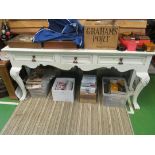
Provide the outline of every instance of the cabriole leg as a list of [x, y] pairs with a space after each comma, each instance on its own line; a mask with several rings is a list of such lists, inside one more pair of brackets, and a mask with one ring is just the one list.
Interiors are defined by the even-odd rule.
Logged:
[[150, 79], [149, 74], [147, 73], [142, 72], [144, 73], [139, 72], [141, 73], [137, 72], [136, 74], [140, 79], [140, 80], [134, 92], [133, 99], [133, 104], [135, 108], [136, 109], [140, 109], [140, 107], [137, 101], [139, 95], [143, 88], [149, 83]]
[[21, 68], [22, 67], [12, 67], [10, 71], [10, 74], [12, 78], [16, 81], [22, 92], [22, 95], [20, 99], [21, 101], [25, 99], [26, 97], [27, 92], [26, 91], [23, 81], [19, 75]]

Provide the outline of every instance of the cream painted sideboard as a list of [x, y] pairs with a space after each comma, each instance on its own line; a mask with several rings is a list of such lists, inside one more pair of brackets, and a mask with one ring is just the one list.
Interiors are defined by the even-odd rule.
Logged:
[[[110, 68], [115, 67], [118, 71], [123, 72], [130, 70], [134, 70], [134, 73], [131, 78], [129, 86], [129, 90], [131, 94], [133, 97], [132, 102], [136, 110], [140, 108], [137, 102], [138, 95], [139, 95], [142, 90], [149, 82], [150, 78], [148, 72], [149, 67], [152, 57], [155, 53], [143, 52], [132, 52], [130, 51], [122, 52], [115, 50], [99, 50], [77, 49], [41, 49], [19, 48], [9, 48], [8, 46], [4, 48], [3, 47], [2, 51], [8, 52], [9, 58], [11, 62], [12, 66], [10, 73], [12, 77], [18, 84], [22, 92], [22, 94], [20, 98], [20, 100], [24, 100], [27, 94], [24, 84], [19, 74], [20, 71], [22, 66], [26, 66], [31, 68], [35, 68], [40, 65], [40, 64], [45, 66], [48, 65], [54, 66], [61, 69], [66, 70], [68, 70], [75, 66], [79, 67], [80, 68], [85, 71], [96, 69], [103, 67]], [[136, 76], [140, 78], [140, 80], [135, 89], [133, 89], [133, 84]]]

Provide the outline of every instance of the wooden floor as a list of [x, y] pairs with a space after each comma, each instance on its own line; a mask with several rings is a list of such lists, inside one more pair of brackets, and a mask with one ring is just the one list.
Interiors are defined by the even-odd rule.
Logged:
[[110, 107], [104, 106], [102, 102], [97, 104], [83, 103], [77, 103], [79, 102], [71, 103], [60, 103], [62, 102], [54, 103], [50, 94], [47, 98], [30, 98], [20, 103], [17, 107], [15, 111], [10, 119], [0, 134], [9, 135], [66, 135], [108, 135], [129, 134], [133, 134], [133, 132], [127, 112], [125, 107]]

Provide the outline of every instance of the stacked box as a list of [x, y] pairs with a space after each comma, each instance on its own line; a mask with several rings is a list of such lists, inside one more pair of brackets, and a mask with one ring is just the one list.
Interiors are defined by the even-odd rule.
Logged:
[[115, 20], [115, 23], [120, 27], [119, 32], [119, 34], [124, 34], [124, 33], [128, 34], [132, 33], [137, 34], [145, 35], [146, 31], [147, 24], [147, 20], [140, 20], [134, 19], [130, 19], [128, 20]]
[[0, 81], [0, 98], [2, 98], [8, 96], [7, 90], [1, 78]]
[[51, 85], [51, 81], [55, 76], [56, 75], [52, 75], [52, 70], [48, 70], [46, 71], [42, 71], [42, 73], [37, 73], [37, 71], [35, 72], [34, 70], [33, 74], [32, 72], [26, 82], [26, 87], [30, 93], [30, 94], [32, 97], [36, 97], [40, 96], [45, 97], [48, 95]]
[[40, 43], [36, 43], [32, 42], [32, 40], [34, 35], [30, 34], [21, 34], [19, 35], [18, 35], [7, 42], [8, 46], [12, 48], [46, 48], [44, 49], [48, 48], [47, 49], [53, 48], [51, 49], [65, 49], [63, 48], [71, 49], [75, 49], [77, 48], [76, 44], [72, 41], [48, 41]]
[[91, 21], [85, 21], [84, 26], [84, 48], [89, 49], [116, 49], [117, 47], [118, 42], [119, 26], [117, 25], [111, 20], [107, 21], [101, 20], [94, 21], [95, 20]]
[[112, 77], [105, 77], [102, 79], [103, 93], [103, 101], [104, 105], [109, 106], [120, 106], [125, 105], [128, 98], [128, 90], [127, 86], [126, 81], [124, 78]]
[[97, 96], [96, 93], [96, 76], [94, 75], [84, 75], [81, 82], [80, 93], [80, 103], [96, 103]]
[[52, 93], [53, 101], [58, 101], [69, 102], [73, 103], [74, 101], [74, 93], [75, 83], [75, 79], [73, 78], [56, 78], [56, 79], [52, 87], [52, 91], [51, 89]]

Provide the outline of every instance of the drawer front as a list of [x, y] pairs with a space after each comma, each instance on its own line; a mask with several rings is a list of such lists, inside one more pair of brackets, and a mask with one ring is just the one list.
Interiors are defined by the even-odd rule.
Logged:
[[14, 60], [19, 61], [30, 61], [35, 62], [39, 61], [50, 62], [54, 62], [55, 61], [54, 56], [51, 56], [47, 55], [49, 56], [44, 55], [40, 55], [30, 54], [25, 54], [21, 55], [14, 55], [13, 58]]
[[146, 59], [143, 57], [135, 57], [121, 56], [123, 57], [119, 56], [121, 57], [115, 56], [99, 56], [98, 59], [98, 64], [116, 64], [121, 65], [125, 64], [134, 65], [144, 65], [146, 63]]
[[93, 63], [93, 57], [92, 56], [82, 55], [70, 56], [72, 55], [64, 55], [62, 56], [61, 57], [61, 63], [64, 64], [68, 63], [69, 64], [89, 64]]

